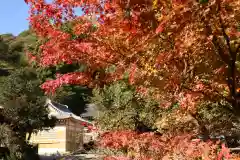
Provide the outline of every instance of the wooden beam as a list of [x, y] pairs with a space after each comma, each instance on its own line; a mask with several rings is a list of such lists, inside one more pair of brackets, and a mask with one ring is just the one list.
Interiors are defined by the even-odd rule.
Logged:
[[240, 152], [240, 147], [235, 147], [237, 148], [229, 148], [230, 151], [236, 151]]

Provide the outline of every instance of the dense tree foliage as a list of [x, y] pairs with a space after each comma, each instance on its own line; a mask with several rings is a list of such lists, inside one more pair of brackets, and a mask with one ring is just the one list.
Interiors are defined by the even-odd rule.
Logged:
[[[39, 44], [41, 44], [42, 40], [37, 38], [34, 33], [30, 30], [25, 31], [21, 33], [17, 36], [13, 36], [12, 34], [4, 34], [0, 36], [0, 63], [1, 79], [4, 79], [4, 77], [10, 75], [14, 70], [18, 70], [19, 67], [23, 67], [28, 65], [31, 61], [31, 57], [28, 57], [27, 53], [30, 51], [33, 52], [37, 52], [39, 48]], [[87, 101], [87, 96], [91, 91], [86, 88], [78, 86], [64, 86], [66, 87], [59, 88], [57, 93], [54, 96], [50, 97], [54, 100], [69, 106], [73, 112], [79, 115], [84, 111], [83, 105], [84, 107]], [[40, 67], [36, 64], [32, 64], [32, 67], [36, 69], [37, 75], [41, 83], [42, 83], [48, 79], [54, 79], [56, 73], [64, 73], [72, 71], [81, 69], [82, 67], [78, 65], [74, 65], [61, 64], [56, 67], [50, 67], [46, 68]]]
[[[67, 85], [60, 87], [56, 90], [55, 94], [48, 94], [49, 97], [53, 100], [66, 105], [70, 108], [72, 112], [78, 115], [79, 115], [85, 111], [85, 106], [88, 102], [88, 98], [91, 94], [91, 89], [85, 86], [73, 85]], [[46, 81], [47, 80], [52, 80], [56, 78], [59, 74], [63, 74], [79, 70], [81, 70], [84, 68], [80, 65], [76, 64], [64, 64], [64, 63], [56, 66], [48, 67], [43, 67], [38, 65], [34, 65], [38, 73], [38, 77], [41, 81], [42, 83]]]
[[100, 126], [102, 130], [118, 130], [129, 129], [134, 130], [139, 132], [154, 131], [156, 130], [155, 122], [161, 115], [161, 111], [158, 103], [151, 99], [147, 99], [147, 97], [143, 97], [138, 93], [136, 91], [134, 87], [130, 86], [124, 81], [119, 81], [121, 82], [116, 82], [108, 86], [106, 86], [102, 89], [96, 88], [93, 91], [93, 97], [91, 100], [93, 104], [98, 105], [99, 117], [95, 117]]
[[[52, 80], [57, 72], [64, 73], [82, 68], [78, 65], [65, 65], [63, 64], [56, 67], [50, 67], [46, 68], [40, 67], [38, 65], [29, 63], [32, 59], [28, 56], [28, 52], [38, 52], [40, 41], [30, 29], [23, 32], [16, 36], [11, 35], [13, 34], [4, 34], [0, 35], [0, 103], [4, 108], [1, 112], [1, 127], [0, 131], [1, 137], [1, 142], [10, 149], [12, 156], [22, 157], [22, 154], [28, 146], [26, 139], [30, 138], [32, 134], [54, 126], [56, 119], [53, 118], [49, 119], [48, 115], [48, 111], [45, 107], [45, 103], [46, 97], [40, 87], [41, 83], [47, 79], [52, 78]], [[66, 87], [59, 88], [57, 93], [52, 96], [48, 95], [52, 99], [69, 106], [74, 113], [79, 114], [83, 112], [87, 97], [91, 90], [80, 86], [64, 86]]]
[[6, 129], [5, 132], [9, 131], [10, 134], [6, 134], [1, 137], [8, 140], [6, 145], [16, 156], [21, 156], [21, 154], [19, 155], [18, 154], [23, 152], [27, 146], [27, 142], [30, 138], [31, 134], [36, 133], [39, 131], [53, 127], [55, 126], [56, 120], [54, 117], [49, 117], [47, 107], [45, 106], [46, 100], [44, 94], [39, 86], [40, 82], [37, 78], [37, 74], [31, 69], [25, 67], [16, 71], [14, 71], [11, 75], [4, 79], [4, 82], [0, 84], [1, 93], [0, 94], [0, 104], [4, 107], [1, 112], [2, 119], [1, 124], [3, 124], [1, 129]]
[[[55, 80], [48, 80], [41, 86], [47, 93], [51, 93], [61, 86], [66, 85], [82, 85], [94, 88], [104, 88], [97, 93], [101, 97], [110, 98], [100, 102], [106, 107], [114, 108], [114, 104], [121, 96], [111, 96], [108, 92], [112, 91], [111, 85], [117, 85], [111, 83], [123, 79], [126, 74], [130, 85], [134, 86], [135, 90], [143, 96], [149, 97], [158, 103], [161, 109], [170, 110], [165, 117], [170, 117], [170, 121], [176, 122], [183, 116], [190, 117], [198, 124], [199, 132], [206, 134], [214, 131], [211, 120], [223, 125], [223, 119], [231, 118], [228, 126], [232, 128], [239, 115], [239, 90], [239, 76], [238, 65], [240, 44], [238, 27], [240, 10], [239, 0], [214, 0], [210, 1], [182, 0], [105, 0], [101, 1], [91, 0], [84, 1], [70, 0], [55, 0], [50, 3], [40, 0], [25, 0], [30, 6], [30, 23], [32, 28], [39, 37], [45, 38], [45, 42], [41, 44], [40, 56], [34, 57], [39, 64], [45, 67], [56, 66], [63, 63], [70, 64], [84, 64], [85, 69], [81, 71], [72, 71], [57, 75]], [[107, 140], [111, 139], [111, 143], [106, 143], [105, 147], [123, 148], [127, 146], [131, 148], [144, 136], [149, 137], [149, 142], [155, 138], [158, 144], [165, 145], [149, 132], [142, 135], [135, 132], [126, 132], [109, 132], [104, 135]], [[133, 150], [138, 153], [134, 158], [145, 159], [151, 155], [143, 155], [138, 147]], [[78, 7], [82, 8], [84, 16], [76, 16], [73, 10]], [[116, 107], [120, 112], [124, 107], [125, 100]], [[131, 88], [129, 91], [116, 92], [123, 96], [131, 92]], [[188, 131], [180, 129], [177, 134]], [[217, 158], [209, 154], [208, 158], [213, 159]], [[148, 109], [147, 103], [141, 108]], [[218, 133], [224, 132], [220, 128], [216, 132]], [[198, 158], [202, 154], [193, 154]], [[229, 114], [222, 116], [226, 110]], [[176, 141], [172, 137], [173, 145]], [[116, 137], [122, 137], [121, 141]], [[118, 144], [116, 147], [110, 144]], [[177, 126], [179, 124], [171, 123]]]
[[4, 34], [0, 35], [0, 56], [1, 64], [5, 62], [6, 63], [7, 63], [9, 68], [17, 67], [27, 65], [27, 63], [25, 53], [26, 49], [31, 49], [35, 47], [37, 41], [37, 37], [30, 31], [29, 32], [28, 30], [23, 32], [17, 36], [14, 36], [10, 34]]
[[[0, 81], [0, 104], [3, 108], [1, 111], [1, 140], [2, 144], [10, 150], [11, 156], [20, 159], [25, 151], [29, 147], [26, 140], [30, 138], [31, 134], [55, 126], [56, 118], [49, 119], [48, 115], [48, 111], [44, 104], [46, 99], [40, 87], [41, 82], [38, 78], [36, 71], [28, 65], [28, 59], [26, 55], [26, 50], [33, 50], [37, 42], [37, 38], [30, 30], [22, 32], [19, 36], [14, 36], [10, 34], [6, 34], [0, 35], [0, 66], [1, 70]], [[28, 133], [29, 137], [26, 137]]]

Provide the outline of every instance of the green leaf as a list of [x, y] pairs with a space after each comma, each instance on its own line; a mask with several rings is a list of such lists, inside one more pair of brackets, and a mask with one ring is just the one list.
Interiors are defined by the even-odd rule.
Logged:
[[204, 3], [208, 3], [209, 0], [199, 0], [199, 3], [204, 4]]

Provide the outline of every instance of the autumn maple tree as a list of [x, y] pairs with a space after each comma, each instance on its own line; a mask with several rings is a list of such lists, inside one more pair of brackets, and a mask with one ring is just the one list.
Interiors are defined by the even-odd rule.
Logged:
[[[205, 100], [216, 101], [223, 100], [231, 105], [226, 105], [226, 109], [239, 116], [238, 94], [237, 90], [239, 78], [238, 64], [240, 43], [239, 38], [238, 24], [240, 19], [240, 5], [239, 0], [128, 0], [54, 0], [49, 3], [43, 0], [25, 0], [30, 6], [30, 25], [37, 35], [42, 38], [42, 44], [39, 49], [40, 57], [33, 57], [43, 66], [52, 66], [61, 63], [71, 64], [76, 63], [84, 64], [85, 68], [84, 72], [74, 72], [56, 75], [56, 79], [44, 82], [41, 87], [48, 93], [53, 92], [59, 87], [66, 84], [83, 85], [90, 87], [101, 87], [114, 81], [121, 80], [127, 73], [129, 80], [129, 84], [133, 85], [143, 95], [150, 95], [160, 103], [159, 107], [168, 108], [176, 104], [180, 105], [180, 110], [190, 114], [198, 120], [203, 131], [206, 130], [197, 115], [197, 106]], [[74, 11], [77, 7], [82, 9], [83, 15], [77, 16]]]

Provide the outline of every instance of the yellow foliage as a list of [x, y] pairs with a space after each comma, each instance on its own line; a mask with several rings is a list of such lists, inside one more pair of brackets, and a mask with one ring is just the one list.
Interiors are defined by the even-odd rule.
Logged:
[[153, 9], [157, 9], [158, 0], [154, 0], [153, 3], [153, 7], [152, 5]]

